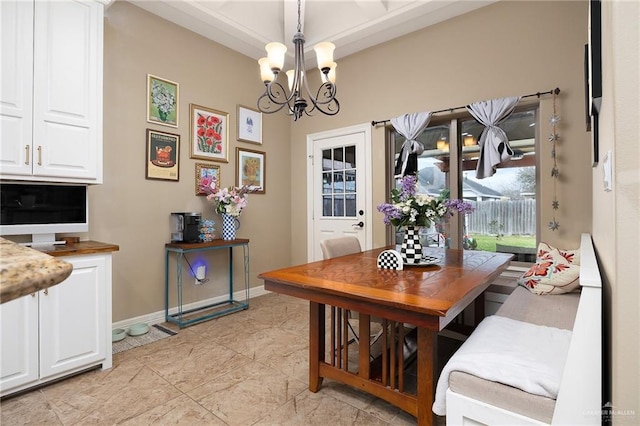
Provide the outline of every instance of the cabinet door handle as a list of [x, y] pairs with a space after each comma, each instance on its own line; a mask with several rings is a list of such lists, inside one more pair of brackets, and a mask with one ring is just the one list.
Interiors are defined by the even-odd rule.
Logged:
[[38, 165], [41, 166], [42, 166], [42, 146], [38, 146], [37, 151], [38, 149]]
[[44, 290], [44, 295], [48, 295], [48, 288]]
[[25, 145], [25, 165], [29, 165], [30, 163], [30, 145]]
[[36, 293], [31, 293], [31, 297], [35, 297], [34, 298], [36, 297]]

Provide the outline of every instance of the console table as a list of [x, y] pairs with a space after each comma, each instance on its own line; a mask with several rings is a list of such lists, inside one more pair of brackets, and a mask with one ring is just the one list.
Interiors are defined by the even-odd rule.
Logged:
[[[249, 308], [249, 239], [236, 239], [234, 240], [215, 240], [210, 242], [192, 243], [166, 243], [165, 248], [165, 321], [177, 324], [180, 328], [217, 317]], [[184, 310], [182, 297], [183, 287], [182, 272], [184, 255], [188, 253], [215, 250], [228, 249], [229, 264], [229, 290], [228, 299], [189, 310]], [[234, 300], [233, 293], [234, 276], [233, 271], [233, 248], [241, 246], [243, 250], [244, 260], [244, 281], [245, 301]], [[173, 314], [169, 314], [169, 262], [171, 253], [175, 253], [176, 258], [177, 290], [178, 301], [177, 312]]]

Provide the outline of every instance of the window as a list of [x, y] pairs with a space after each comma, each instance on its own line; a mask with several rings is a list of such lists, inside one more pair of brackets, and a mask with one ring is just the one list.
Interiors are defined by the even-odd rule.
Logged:
[[[479, 156], [478, 140], [483, 129], [468, 113], [443, 118], [435, 117], [418, 139], [425, 147], [423, 154], [418, 157], [418, 176], [419, 192], [437, 196], [443, 191], [449, 191], [452, 198], [463, 198], [474, 205], [475, 211], [458, 222], [453, 218], [424, 231], [425, 235], [437, 235], [437, 239], [425, 237], [424, 242], [431, 245], [436, 241], [442, 242], [449, 247], [514, 253], [516, 261], [535, 261], [537, 228], [536, 219], [536, 108], [530, 108], [517, 110], [500, 126], [506, 133], [514, 153], [511, 160], [500, 165], [494, 176], [483, 179], [476, 179], [475, 172]], [[398, 157], [404, 138], [394, 131], [394, 162]]]
[[344, 146], [339, 148], [325, 149], [322, 152], [323, 208], [323, 217], [356, 217], [356, 146]]

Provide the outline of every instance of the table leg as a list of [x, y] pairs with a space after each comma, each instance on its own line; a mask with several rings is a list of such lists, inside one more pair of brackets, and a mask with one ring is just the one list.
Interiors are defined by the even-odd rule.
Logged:
[[435, 393], [435, 385], [437, 381], [437, 332], [422, 327], [418, 327], [418, 336], [417, 365], [418, 369], [417, 390], [418, 412], [417, 420], [419, 426], [435, 424], [435, 418], [432, 409]]
[[482, 292], [474, 301], [474, 327], [477, 327], [480, 322], [484, 319], [485, 315], [485, 292]]
[[324, 361], [325, 343], [325, 305], [314, 302], [310, 302], [310, 315], [309, 328], [310, 337], [309, 348], [309, 390], [314, 393], [318, 391], [322, 384], [322, 378], [319, 373], [320, 362]]

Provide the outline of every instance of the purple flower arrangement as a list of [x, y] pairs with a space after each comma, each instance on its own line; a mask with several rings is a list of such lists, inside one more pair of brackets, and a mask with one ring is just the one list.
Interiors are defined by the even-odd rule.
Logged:
[[428, 227], [442, 218], [449, 217], [455, 212], [462, 214], [468, 214], [474, 211], [474, 207], [469, 203], [459, 199], [447, 199], [448, 191], [443, 191], [439, 197], [434, 197], [424, 194], [417, 194], [417, 180], [415, 175], [407, 175], [402, 178], [400, 188], [394, 188], [391, 192], [391, 202], [378, 205], [377, 210], [384, 214], [384, 223], [396, 226], [423, 226]]

